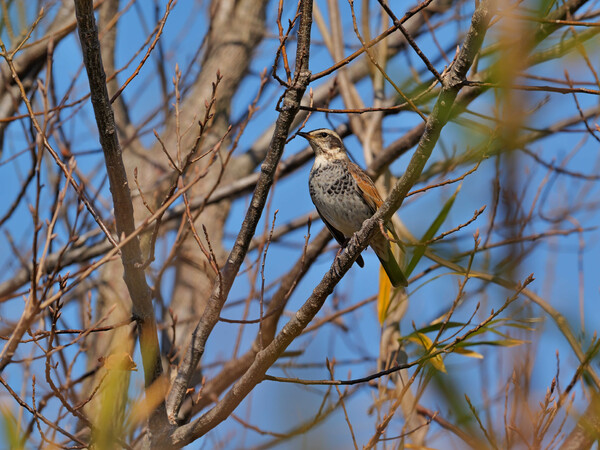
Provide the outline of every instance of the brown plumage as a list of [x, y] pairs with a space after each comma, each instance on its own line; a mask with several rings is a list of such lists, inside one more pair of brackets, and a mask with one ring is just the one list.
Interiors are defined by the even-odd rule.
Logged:
[[[315, 160], [309, 178], [309, 186], [311, 198], [322, 220], [339, 243], [344, 246], [352, 235], [362, 227], [362, 223], [373, 215], [381, 205], [383, 201], [372, 180], [360, 167], [349, 160], [341, 139], [334, 131], [326, 129], [319, 129], [306, 133], [297, 133], [308, 140], [315, 154]], [[376, 232], [369, 242], [378, 257], [391, 282], [395, 287], [406, 286], [407, 282], [394, 256], [388, 239], [381, 232]], [[364, 263], [361, 256], [356, 262], [362, 267]], [[392, 224], [385, 225], [395, 235]]]

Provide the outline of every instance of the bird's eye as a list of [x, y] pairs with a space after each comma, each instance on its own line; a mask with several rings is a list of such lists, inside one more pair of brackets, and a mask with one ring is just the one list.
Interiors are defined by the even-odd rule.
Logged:
[[326, 138], [328, 135], [326, 132], [322, 132], [318, 135], [322, 138]]

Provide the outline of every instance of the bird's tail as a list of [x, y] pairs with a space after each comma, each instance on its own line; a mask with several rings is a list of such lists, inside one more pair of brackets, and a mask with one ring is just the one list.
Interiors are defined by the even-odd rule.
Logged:
[[394, 287], [408, 286], [407, 280], [397, 262], [393, 253], [393, 251], [390, 245], [387, 245], [387, 253], [385, 258], [377, 252], [376, 253], [380, 261], [383, 268], [388, 276], [391, 283]]

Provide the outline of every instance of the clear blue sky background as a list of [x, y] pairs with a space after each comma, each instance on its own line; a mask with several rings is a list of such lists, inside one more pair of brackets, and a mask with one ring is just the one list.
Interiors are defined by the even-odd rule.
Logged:
[[[314, 368], [299, 369], [271, 368], [271, 374], [321, 379], [330, 377], [323, 365], [325, 358], [354, 362], [337, 366], [336, 377], [360, 377], [374, 371], [379, 349], [380, 330], [373, 303], [344, 318], [349, 331], [342, 334], [332, 325], [295, 341], [288, 350], [304, 352], [295, 362], [316, 363]], [[578, 298], [578, 235], [551, 239], [536, 248], [514, 272], [514, 280], [522, 280], [532, 272], [537, 280], [530, 288], [541, 295], [567, 318], [575, 332], [580, 329]], [[327, 387], [306, 388], [263, 381], [235, 412], [261, 429], [282, 433], [315, 416]], [[504, 394], [493, 390], [507, 381], [516, 349], [478, 348], [486, 357], [484, 361], [451, 355], [445, 360], [448, 374], [440, 377], [455, 384], [460, 400], [465, 392], [479, 409], [483, 407], [482, 383], [488, 388], [490, 397]], [[458, 278], [442, 269], [408, 287], [410, 305], [400, 327], [404, 332], [426, 325], [447, 310], [458, 290]], [[206, 28], [206, 11], [194, 2], [181, 2], [172, 10], [162, 38], [172, 75], [176, 62], [185, 71]], [[541, 399], [556, 371], [556, 350], [567, 367], [560, 380], [565, 386], [572, 374], [574, 355], [552, 322], [547, 320], [534, 325], [543, 333], [518, 333], [518, 337], [530, 340], [534, 350], [532, 389]], [[271, 195], [269, 215], [262, 218], [270, 223], [277, 208], [277, 225], [314, 210], [307, 190], [308, 165], [277, 184]], [[471, 219], [474, 210], [486, 205], [491, 209], [494, 160], [490, 159], [467, 179], [441, 232]], [[153, 10], [141, 4], [130, 9], [118, 23], [117, 67], [121, 67], [142, 44], [154, 23]], [[583, 254], [586, 342], [599, 325], [597, 261], [599, 257], [597, 230], [585, 233], [586, 250]], [[409, 199], [398, 214], [413, 234], [420, 237], [438, 213], [442, 203], [454, 192], [455, 185]], [[367, 250], [364, 270], [354, 266], [336, 290], [341, 309], [376, 293], [379, 266], [373, 253]], [[348, 448], [352, 445], [343, 414], [339, 409], [307, 436], [299, 436], [279, 448]], [[124, 93], [136, 122], [160, 102], [158, 81], [154, 74], [155, 54]], [[271, 246], [265, 268], [267, 283], [286, 272], [300, 255], [305, 228], [286, 236], [284, 244]], [[82, 63], [78, 40], [72, 34], [57, 46], [55, 54], [55, 75], [59, 98]], [[268, 37], [260, 47], [252, 66], [253, 73], [236, 97], [233, 110], [239, 118], [256, 92], [260, 70], [271, 67], [276, 40]], [[359, 444], [366, 442], [373, 433], [377, 415], [368, 412], [375, 398], [366, 389], [346, 402]], [[270, 440], [229, 420], [189, 448], [210, 447], [218, 440], [229, 440], [229, 448], [264, 442]], [[467, 320], [478, 301], [482, 306], [474, 320], [486, 317], [492, 308], [496, 309], [512, 293], [500, 288], [486, 288], [485, 294], [474, 294], [480, 283], [471, 281], [467, 300], [458, 310], [454, 320]], [[273, 102], [283, 90], [271, 83], [264, 98], [268, 99], [240, 142], [239, 152], [244, 152], [276, 117]], [[329, 267], [337, 249], [332, 247], [311, 269], [293, 295], [286, 311], [293, 312], [300, 306]], [[573, 115], [572, 97], [553, 94], [547, 106], [529, 116], [529, 126], [542, 128], [559, 118]], [[529, 147], [549, 161], [566, 156], [583, 134], [563, 133], [534, 143]], [[219, 322], [207, 345], [206, 362], [228, 358], [235, 343], [230, 337], [237, 334], [238, 326]], [[99, 149], [89, 102], [77, 114], [73, 152]], [[474, 145], [478, 137], [459, 124], [447, 125], [430, 163], [443, 158], [441, 145], [448, 151]], [[15, 194], [15, 188], [28, 168], [28, 157], [21, 157], [17, 172], [12, 164], [0, 165], [0, 185], [6, 194], [0, 201], [0, 212], [6, 211]], [[527, 156], [518, 154], [521, 187], [528, 186], [524, 204], [529, 206], [546, 173]], [[588, 138], [584, 148], [568, 165], [570, 170], [598, 174], [598, 143]], [[415, 114], [405, 112], [385, 119], [386, 145], [420, 121]], [[23, 205], [5, 227], [18, 244], [32, 234], [31, 214]], [[553, 182], [551, 198], [578, 199], [582, 182], [560, 176]], [[472, 249], [471, 234], [477, 229], [486, 230], [487, 214], [461, 232], [462, 238], [445, 247], [452, 253]], [[15, 123], [7, 131], [2, 162], [24, 148], [20, 125]], [[248, 197], [235, 201], [226, 229], [230, 244], [240, 227]], [[325, 50], [315, 44], [311, 56], [311, 71], [316, 72], [333, 63]], [[10, 274], [15, 260], [5, 234], [0, 234], [3, 274]], [[398, 82], [410, 77], [404, 56], [390, 63], [390, 73]], [[20, 317], [19, 300], [0, 305], [0, 315], [5, 322]], [[101, 164], [100, 151], [78, 158], [78, 166], [86, 173]], [[432, 383], [421, 400], [424, 405], [445, 414]], [[495, 103], [491, 92], [472, 104], [470, 109], [489, 114]], [[456, 24], [448, 24], [435, 34], [444, 46], [456, 38]], [[340, 2], [348, 42], [359, 45], [351, 29], [348, 4]], [[572, 79], [591, 79], [580, 60], [573, 60], [569, 68]], [[563, 61], [540, 65], [535, 72], [560, 77]], [[597, 227], [600, 218], [596, 208], [577, 218], [585, 227]], [[230, 301], [246, 297], [247, 281], [241, 276], [230, 293]], [[355, 159], [364, 167], [363, 155], [356, 137], [344, 141]], [[543, 317], [541, 310], [522, 299], [513, 308], [525, 308], [529, 317]], [[10, 383], [19, 387], [22, 374], [14, 364], [4, 373]], [[325, 116], [317, 113], [308, 122], [307, 129], [329, 126]], [[241, 352], [251, 344], [258, 326], [247, 324]], [[411, 151], [392, 165], [392, 173], [400, 176], [410, 157]], [[298, 138], [287, 146], [284, 159], [306, 147]], [[430, 38], [417, 40], [425, 54], [438, 54]], [[87, 78], [80, 74], [75, 99], [87, 92]], [[437, 439], [435, 425], [428, 445], [443, 449], [448, 442]], [[536, 219], [526, 235], [544, 231], [549, 226]], [[359, 83], [359, 91], [367, 105], [371, 102], [368, 83]], [[598, 99], [591, 96], [578, 96], [583, 108], [596, 104]], [[242, 307], [225, 308], [224, 317], [239, 318]], [[546, 94], [523, 94], [527, 104], [532, 106]], [[403, 425], [398, 417], [390, 427], [390, 435], [400, 434]], [[131, 393], [143, 386], [142, 373], [136, 373]], [[492, 264], [508, 255], [502, 248], [493, 252]], [[418, 71], [424, 68], [414, 53], [409, 52], [409, 59]], [[273, 24], [277, 6], [271, 2], [268, 23]], [[487, 264], [482, 253], [475, 258], [475, 268]], [[122, 83], [140, 58], [118, 77]], [[292, 15], [293, 2], [286, 2], [285, 18]], [[318, 221], [311, 230], [313, 237], [323, 227]], [[142, 10], [147, 24], [142, 26], [136, 8]], [[334, 306], [329, 300], [321, 314], [331, 312]], [[588, 193], [590, 201], [599, 194], [596, 186]], [[464, 17], [470, 19], [471, 3], [463, 9]], [[313, 27], [313, 41], [321, 41], [317, 27]], [[399, 16], [411, 3], [395, 7]], [[332, 119], [335, 125], [348, 119], [343, 115]], [[449, 177], [459, 175], [471, 167], [461, 167]], [[248, 317], [258, 317], [258, 307], [253, 307]], [[431, 263], [424, 259], [414, 274]], [[99, 183], [104, 173], [102, 168], [94, 180]], [[154, 139], [150, 133], [143, 140], [149, 144]], [[373, 360], [369, 365], [357, 361], [364, 358]], [[342, 107], [342, 102], [335, 100], [331, 107]], [[168, 296], [172, 286], [166, 285], [164, 295]], [[465, 31], [469, 21], [463, 21], [460, 28]], [[33, 193], [29, 193], [28, 204], [34, 201]], [[76, 310], [66, 307], [65, 315]], [[154, 122], [148, 129], [161, 127]], [[287, 54], [294, 55], [292, 44]], [[502, 421], [502, 410], [496, 419]], [[208, 377], [217, 372], [208, 370]], [[108, 197], [106, 185], [102, 192]]]

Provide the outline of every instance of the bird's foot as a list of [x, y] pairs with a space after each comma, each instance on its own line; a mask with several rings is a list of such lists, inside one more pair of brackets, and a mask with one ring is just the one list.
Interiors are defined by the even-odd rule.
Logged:
[[333, 267], [332, 266], [333, 271], [336, 276], [341, 278], [343, 274], [342, 273], [341, 265], [339, 257], [343, 251], [345, 247], [341, 247], [337, 252], [336, 256], [334, 260]]

